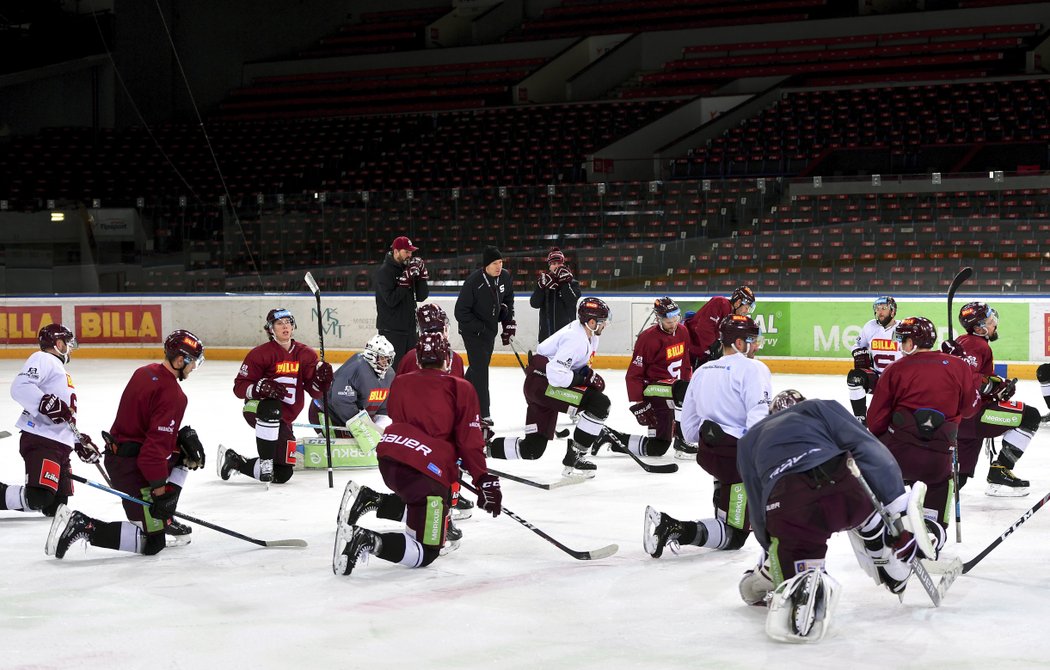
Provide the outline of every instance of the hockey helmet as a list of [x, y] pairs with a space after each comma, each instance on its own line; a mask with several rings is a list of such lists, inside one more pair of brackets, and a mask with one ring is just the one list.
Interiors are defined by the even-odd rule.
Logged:
[[416, 311], [417, 328], [419, 333], [434, 332], [445, 332], [449, 325], [449, 321], [446, 313], [439, 305], [428, 303], [419, 306]]
[[777, 394], [771, 401], [769, 413], [772, 414], [796, 405], [806, 399], [799, 391], [792, 389], [787, 389]]
[[578, 306], [578, 317], [581, 323], [585, 324], [592, 319], [601, 322], [609, 320], [611, 313], [610, 307], [602, 299], [595, 297], [585, 297], [580, 302]]
[[979, 301], [975, 301], [964, 304], [959, 313], [959, 319], [960, 325], [970, 334], [974, 334], [975, 328], [983, 328], [987, 329], [993, 325], [998, 325], [998, 316], [997, 311], [990, 307], [987, 303]]
[[65, 363], [69, 362], [72, 351], [78, 348], [78, 343], [73, 333], [62, 324], [52, 323], [42, 327], [38, 333], [38, 339], [41, 351], [57, 347], [57, 341], [61, 340], [66, 343], [66, 350], [61, 355]]
[[167, 336], [164, 345], [165, 358], [170, 362], [180, 356], [184, 356], [187, 363], [196, 362], [197, 368], [201, 366], [205, 359], [203, 342], [190, 331], [183, 329], [177, 329]]
[[731, 314], [723, 318], [719, 326], [720, 339], [723, 344], [727, 346], [733, 346], [737, 339], [743, 339], [748, 342], [755, 342], [761, 337], [760, 328], [750, 316]]
[[910, 338], [916, 347], [922, 349], [932, 349], [937, 337], [935, 325], [929, 319], [919, 316], [913, 316], [902, 320], [896, 325], [894, 338], [897, 342], [901, 343]]
[[451, 358], [451, 349], [448, 341], [444, 334], [439, 332], [429, 332], [423, 334], [417, 343], [415, 348], [418, 362], [421, 366], [425, 364], [429, 364], [440, 363], [447, 366]]
[[264, 327], [265, 332], [269, 335], [270, 340], [274, 340], [273, 329], [274, 323], [281, 319], [289, 319], [293, 330], [296, 328], [295, 318], [290, 311], [284, 308], [274, 308], [269, 311], [266, 317], [266, 321]]
[[383, 377], [389, 367], [391, 362], [395, 355], [395, 351], [393, 346], [385, 336], [377, 334], [367, 342], [362, 355], [372, 368], [378, 377]]

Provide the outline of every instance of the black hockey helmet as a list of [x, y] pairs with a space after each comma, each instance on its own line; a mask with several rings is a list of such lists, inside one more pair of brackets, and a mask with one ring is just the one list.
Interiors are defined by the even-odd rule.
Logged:
[[932, 321], [924, 317], [914, 316], [901, 320], [895, 328], [895, 339], [902, 344], [905, 339], [911, 338], [916, 347], [931, 350], [937, 338], [936, 329]]

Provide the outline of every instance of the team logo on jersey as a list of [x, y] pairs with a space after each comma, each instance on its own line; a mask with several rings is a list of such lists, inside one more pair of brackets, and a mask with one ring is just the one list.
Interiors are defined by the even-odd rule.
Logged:
[[60, 466], [57, 462], [47, 459], [43, 459], [41, 466], [39, 477], [38, 484], [54, 491], [58, 491], [61, 470]]
[[386, 400], [389, 390], [385, 388], [377, 388], [370, 391], [368, 398], [368, 403], [381, 403]]
[[284, 361], [277, 363], [275, 370], [276, 374], [291, 374], [296, 375], [298, 374], [300, 365], [298, 361]]
[[671, 360], [681, 357], [684, 353], [685, 347], [684, 343], [676, 343], [666, 348], [666, 359]]
[[873, 339], [869, 348], [873, 351], [891, 351], [895, 352], [899, 349], [895, 340], [877, 339]]
[[641, 355], [635, 357], [632, 363], [632, 365], [639, 367], [644, 367], [644, 363], [643, 358]]

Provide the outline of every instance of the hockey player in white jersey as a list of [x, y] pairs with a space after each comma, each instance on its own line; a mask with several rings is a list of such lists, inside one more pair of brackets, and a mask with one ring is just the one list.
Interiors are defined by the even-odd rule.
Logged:
[[862, 423], [866, 423], [867, 403], [866, 396], [873, 392], [879, 377], [886, 367], [902, 356], [894, 334], [898, 322], [896, 318], [897, 306], [895, 299], [890, 296], [880, 296], [874, 300], [872, 306], [874, 318], [865, 324], [857, 338], [852, 353], [855, 367], [847, 373], [847, 384], [853, 413]]
[[23, 486], [0, 483], [0, 509], [31, 512], [40, 511], [49, 516], [54, 516], [56, 510], [73, 492], [69, 454], [74, 450], [85, 463], [98, 463], [101, 454], [90, 438], [81, 432], [79, 443], [70, 426], [76, 423], [77, 398], [72, 378], [64, 368], [78, 344], [72, 332], [61, 324], [52, 323], [41, 328], [38, 334], [40, 350], [29, 357], [11, 384], [11, 397], [24, 409], [15, 426], [21, 430], [20, 449], [25, 465], [26, 480]]
[[687, 442], [698, 443], [697, 463], [714, 478], [715, 518], [693, 521], [681, 521], [647, 506], [644, 522], [643, 545], [647, 552], [658, 559], [667, 545], [676, 553], [679, 545], [692, 545], [716, 549], [735, 550], [744, 545], [750, 531], [743, 481], [737, 469], [737, 441], [754, 425], [768, 415], [772, 394], [771, 375], [767, 365], [753, 358], [762, 345], [760, 329], [750, 317], [732, 314], [723, 318], [718, 329], [725, 354], [719, 359], [706, 362], [694, 371], [684, 398], [681, 425], [683, 437]]

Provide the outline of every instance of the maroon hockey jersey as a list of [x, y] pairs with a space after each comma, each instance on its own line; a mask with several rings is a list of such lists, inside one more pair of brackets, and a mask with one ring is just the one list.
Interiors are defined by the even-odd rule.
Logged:
[[[418, 371], [420, 368], [414, 351], [410, 350], [401, 360], [398, 365], [396, 372], [398, 376], [412, 372]], [[450, 374], [460, 378], [465, 378], [465, 367], [462, 356], [457, 352], [452, 352], [452, 362]]]
[[273, 341], [257, 346], [248, 353], [243, 362], [234, 383], [233, 391], [236, 397], [246, 399], [247, 391], [260, 379], [269, 377], [285, 387], [285, 396], [281, 398], [282, 404], [281, 418], [284, 423], [292, 423], [300, 414], [305, 402], [305, 392], [320, 400], [322, 394], [307, 390], [313, 378], [319, 359], [315, 350], [292, 339], [290, 350], [286, 351], [282, 346]]
[[867, 425], [872, 434], [879, 436], [886, 432], [891, 424], [893, 412], [898, 409], [916, 410], [925, 408], [934, 409], [944, 414], [946, 421], [958, 424], [964, 419], [976, 414], [980, 406], [979, 391], [980, 377], [962, 358], [933, 351], [919, 351], [900, 358], [883, 372], [874, 391], [867, 415]]
[[110, 433], [118, 444], [126, 442], [137, 442], [142, 445], [136, 462], [144, 478], [151, 483], [166, 480], [171, 470], [168, 458], [178, 452], [177, 438], [187, 404], [187, 398], [175, 376], [162, 364], [156, 363], [138, 368], [133, 374], [122, 394]]
[[629, 402], [636, 403], [642, 401], [645, 387], [650, 384], [661, 381], [682, 379], [688, 381], [691, 377], [692, 370], [686, 357], [689, 341], [689, 335], [686, 327], [680, 325], [673, 335], [666, 333], [658, 323], [642, 331], [636, 342], [632, 355], [632, 361], [626, 374], [626, 383]]
[[701, 363], [706, 361], [706, 353], [709, 348], [719, 337], [719, 326], [722, 319], [732, 313], [732, 304], [728, 298], [721, 296], [717, 296], [712, 298], [690, 319], [685, 323], [691, 338], [689, 351], [691, 355], [701, 357]]
[[957, 342], [963, 347], [965, 353], [963, 357], [976, 371], [983, 375], [994, 375], [994, 356], [987, 339], [976, 335], [966, 334], [957, 338]]
[[388, 411], [393, 423], [386, 428], [377, 451], [378, 457], [393, 459], [409, 466], [448, 486], [459, 480], [460, 473], [457, 461], [462, 458], [462, 465], [475, 479], [487, 471], [479, 415], [479, 401], [473, 386], [465, 380], [434, 369], [423, 369], [408, 375], [397, 375], [392, 383], [388, 400]]

